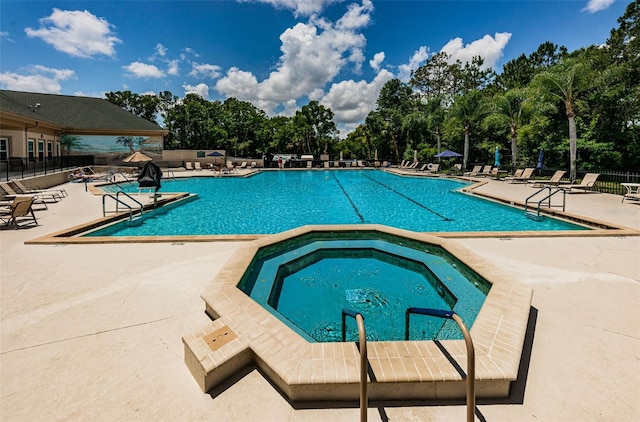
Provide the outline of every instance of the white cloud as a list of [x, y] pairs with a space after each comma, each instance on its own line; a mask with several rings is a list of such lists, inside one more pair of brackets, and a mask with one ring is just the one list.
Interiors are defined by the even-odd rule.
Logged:
[[[254, 75], [236, 68], [230, 69], [224, 77], [217, 82], [215, 89], [224, 96], [234, 97], [258, 104], [270, 103], [281, 104], [316, 92], [334, 79], [345, 65], [352, 63], [357, 72], [364, 60], [363, 48], [367, 40], [358, 30], [369, 24], [373, 7], [370, 0], [364, 0], [362, 5], [350, 5], [346, 13], [335, 23], [314, 16], [306, 23], [299, 23], [283, 32], [280, 36], [282, 54], [276, 67], [265, 80], [258, 82]], [[298, 2], [299, 6], [305, 2]]]
[[589, 0], [586, 6], [581, 10], [591, 13], [595, 13], [599, 11], [607, 9], [611, 4], [613, 4], [615, 0]]
[[249, 3], [253, 2], [269, 4], [278, 9], [286, 9], [291, 10], [296, 17], [301, 16], [309, 16], [321, 12], [326, 6], [336, 2], [344, 1], [342, 0], [236, 0], [241, 3]]
[[75, 57], [85, 57], [89, 58], [100, 55], [115, 57], [115, 45], [122, 42], [112, 32], [113, 25], [109, 24], [104, 18], [99, 18], [87, 11], [65, 11], [54, 8], [51, 16], [39, 19], [40, 29], [25, 28], [25, 32], [29, 37], [38, 38], [51, 45], [57, 50]]
[[429, 55], [429, 51], [427, 47], [422, 46], [417, 50], [416, 50], [410, 58], [409, 63], [400, 65], [398, 67], [399, 71], [398, 78], [405, 83], [409, 81], [411, 76], [411, 72], [419, 68], [420, 65], [425, 61], [426, 61]]
[[167, 74], [170, 75], [175, 76], [179, 75], [179, 60], [171, 60], [167, 62]]
[[369, 61], [369, 66], [370, 64], [371, 68], [377, 72], [379, 72], [381, 64], [384, 61], [385, 57], [385, 53], [383, 52], [379, 52], [374, 55], [373, 59]]
[[452, 61], [460, 60], [463, 63], [470, 62], [474, 56], [481, 56], [484, 60], [483, 69], [493, 68], [502, 56], [505, 48], [511, 37], [511, 33], [496, 33], [494, 37], [487, 35], [480, 39], [472, 42], [464, 46], [462, 39], [458, 37], [449, 41], [441, 50], [450, 55]]
[[0, 41], [4, 41], [15, 42], [10, 38], [9, 33], [10, 32], [4, 31], [0, 31]]
[[50, 68], [39, 65], [33, 65], [26, 68], [27, 74], [19, 74], [12, 72], [6, 72], [0, 73], [0, 85], [5, 89], [20, 91], [50, 93], [57, 94], [61, 93], [62, 89], [60, 82], [66, 80], [76, 78], [75, 71], [68, 69], [60, 69]]
[[140, 62], [132, 62], [132, 63], [122, 68], [129, 72], [129, 76], [137, 78], [161, 78], [165, 76], [165, 75], [158, 67]]
[[343, 123], [355, 123], [363, 121], [369, 112], [375, 108], [379, 93], [385, 83], [393, 78], [393, 74], [389, 71], [382, 69], [370, 83], [363, 80], [359, 81], [348, 80], [339, 82], [332, 85], [329, 91], [320, 101], [321, 104], [329, 108], [334, 112], [336, 120]]
[[166, 47], [165, 47], [160, 43], [158, 43], [155, 48], [155, 53], [156, 55], [161, 57], [165, 57], [167, 52], [168, 51]]
[[183, 87], [185, 91], [185, 95], [189, 94], [190, 93], [194, 93], [200, 95], [202, 98], [207, 99], [209, 98], [209, 86], [203, 83], [201, 83], [196, 85], [192, 85], [184, 84]]
[[218, 78], [221, 74], [221, 67], [216, 65], [208, 64], [201, 64], [194, 62], [192, 64], [192, 69], [188, 76], [199, 77], [204, 77], [212, 79]]

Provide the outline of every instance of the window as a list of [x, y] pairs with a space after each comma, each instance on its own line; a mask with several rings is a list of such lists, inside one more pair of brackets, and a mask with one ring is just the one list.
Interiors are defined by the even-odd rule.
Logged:
[[30, 161], [34, 161], [34, 150], [35, 140], [31, 139], [30, 138], [27, 142], [27, 146], [28, 160]]
[[53, 144], [50, 140], [48, 143], [47, 141], [47, 156], [50, 161], [53, 157]]
[[44, 161], [44, 142], [43, 140], [39, 140], [38, 143], [38, 160], [40, 161]]
[[8, 147], [9, 143], [9, 139], [7, 138], [0, 138], [0, 160], [8, 160], [9, 154]]

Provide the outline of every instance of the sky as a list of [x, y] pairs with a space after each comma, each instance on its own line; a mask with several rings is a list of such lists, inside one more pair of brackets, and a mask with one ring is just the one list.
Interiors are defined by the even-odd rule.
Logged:
[[142, 95], [168, 91], [181, 98], [188, 93], [196, 93], [208, 100], [224, 100], [231, 97], [250, 102], [271, 116], [290, 116], [313, 99], [333, 111], [342, 137], [361, 123], [375, 106], [380, 89], [393, 77], [408, 83], [411, 72], [441, 50], [464, 62], [479, 54], [486, 65], [499, 73], [505, 63], [523, 54], [529, 55], [546, 41], [567, 47], [569, 51], [606, 42], [631, 0], [504, 0], [492, 1], [470, 0], [246, 0], [66, 1], [2, 0], [0, 4], [0, 89], [104, 98], [106, 92], [128, 90]]

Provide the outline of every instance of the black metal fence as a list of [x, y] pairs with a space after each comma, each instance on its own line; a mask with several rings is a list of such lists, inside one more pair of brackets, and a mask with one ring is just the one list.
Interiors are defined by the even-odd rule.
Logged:
[[44, 160], [21, 158], [12, 158], [0, 161], [0, 181], [7, 181], [13, 179], [20, 179], [64, 171], [78, 167], [89, 166], [94, 165], [94, 156], [90, 155], [74, 156], [51, 157]]

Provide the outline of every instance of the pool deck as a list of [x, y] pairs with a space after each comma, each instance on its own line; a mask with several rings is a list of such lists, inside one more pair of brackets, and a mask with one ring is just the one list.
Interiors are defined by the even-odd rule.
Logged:
[[[0, 421], [97, 420], [185, 421], [202, 420], [231, 421], [353, 421], [360, 417], [356, 402], [353, 407], [294, 407], [253, 367], [208, 394], [203, 394], [184, 363], [182, 336], [209, 322], [200, 295], [243, 242], [238, 241], [113, 244], [67, 244], [27, 245], [23, 242], [102, 217], [101, 199], [84, 190], [84, 184], [64, 184], [70, 196], [36, 213], [40, 226], [25, 230], [0, 230]], [[508, 399], [477, 401], [477, 416], [490, 421], [631, 421], [640, 420], [640, 235], [601, 236], [460, 238], [451, 240], [470, 250], [533, 290], [532, 315], [535, 323], [529, 353], [523, 360], [522, 375]], [[610, 194], [581, 193], [567, 195], [567, 212], [640, 230], [640, 204]], [[463, 420], [466, 410], [463, 402], [430, 402], [426, 405], [370, 403], [369, 420]], [[476, 191], [521, 202], [533, 191], [529, 186], [490, 180]]]

